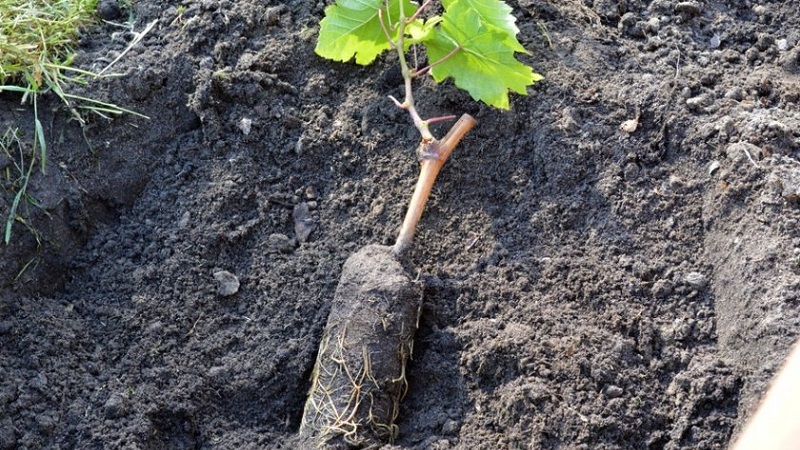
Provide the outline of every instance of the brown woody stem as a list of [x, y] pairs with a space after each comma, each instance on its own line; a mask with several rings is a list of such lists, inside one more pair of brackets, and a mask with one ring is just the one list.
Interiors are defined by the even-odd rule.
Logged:
[[423, 140], [418, 151], [421, 165], [419, 177], [397, 240], [393, 248], [393, 253], [399, 257], [410, 248], [416, 228], [440, 170], [464, 135], [476, 125], [476, 119], [465, 113], [451, 128], [445, 137], [441, 140], [435, 140], [427, 143]]

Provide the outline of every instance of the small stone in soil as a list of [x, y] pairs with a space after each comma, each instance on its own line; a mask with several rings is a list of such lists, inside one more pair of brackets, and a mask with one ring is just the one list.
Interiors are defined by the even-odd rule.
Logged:
[[104, 409], [106, 418], [111, 419], [115, 419], [124, 416], [127, 412], [127, 408], [125, 403], [125, 399], [119, 394], [112, 394], [104, 404]]
[[674, 285], [668, 280], [659, 280], [654, 283], [651, 292], [655, 298], [663, 298], [669, 296], [673, 291]]
[[693, 1], [681, 2], [675, 5], [675, 13], [683, 15], [687, 17], [693, 17], [698, 15], [703, 11], [699, 3]]
[[800, 203], [800, 171], [794, 170], [790, 170], [779, 174], [778, 176], [781, 195], [786, 202]]
[[691, 272], [686, 275], [685, 280], [690, 286], [700, 289], [706, 286], [708, 281], [706, 277], [702, 273], [698, 272]]
[[700, 110], [709, 105], [710, 104], [710, 100], [707, 95], [698, 95], [700, 96], [693, 97], [686, 100], [686, 103], [689, 108], [693, 110]]
[[455, 420], [449, 419], [442, 425], [442, 435], [455, 435], [459, 428], [459, 424]]
[[604, 389], [605, 395], [609, 398], [616, 398], [620, 397], [623, 393], [624, 392], [622, 388], [614, 385], [609, 385]]
[[652, 17], [647, 20], [641, 28], [645, 32], [651, 34], [657, 34], [661, 26], [661, 21], [656, 17]]
[[630, 134], [634, 132], [635, 132], [639, 125], [638, 118], [634, 118], [625, 121], [621, 124], [619, 128], [624, 132]]
[[217, 283], [217, 290], [218, 294], [224, 297], [231, 296], [238, 292], [240, 285], [238, 278], [233, 274], [225, 270], [215, 271], [213, 275]]
[[316, 200], [318, 195], [315, 188], [310, 186], [305, 189], [305, 193], [306, 199], [311, 200]]
[[241, 130], [244, 135], [249, 135], [251, 131], [252, 127], [252, 120], [246, 117], [244, 117], [239, 121], [238, 126], [240, 130]]
[[316, 227], [316, 223], [310, 213], [310, 206], [308, 202], [303, 202], [296, 205], [293, 210], [293, 214], [295, 225], [295, 233], [299, 242], [307, 242], [311, 234]]

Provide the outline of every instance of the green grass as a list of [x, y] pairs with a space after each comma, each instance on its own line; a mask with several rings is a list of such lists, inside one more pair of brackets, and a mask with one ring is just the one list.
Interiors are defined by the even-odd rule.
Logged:
[[80, 30], [96, 21], [95, 14], [98, 0], [0, 0], [0, 86], [7, 88], [11, 85], [22, 88], [25, 95], [40, 92], [45, 89], [52, 89], [58, 94], [63, 92], [62, 86], [70, 79], [64, 75], [75, 58], [74, 45], [80, 35]]
[[[38, 95], [51, 90], [66, 104], [70, 104], [63, 87], [70, 81], [80, 81], [73, 76], [66, 76], [66, 71], [74, 59], [74, 44], [78, 39], [81, 28], [93, 22], [97, 0], [0, 0], [0, 92], [9, 91], [21, 93], [21, 102], [32, 104], [34, 115], [33, 151], [26, 160], [24, 148], [17, 129], [6, 130], [0, 142], [0, 150], [15, 163], [6, 169], [5, 180], [13, 196], [4, 229], [3, 239], [6, 244], [10, 243], [12, 228], [15, 222], [23, 220], [18, 213], [22, 198], [35, 205], [35, 200], [28, 198], [27, 187], [34, 168], [38, 167], [43, 173], [46, 169], [47, 147], [43, 127], [38, 115]], [[81, 120], [80, 114], [74, 114]]]
[[[28, 181], [35, 168], [45, 173], [48, 157], [44, 129], [38, 115], [38, 97], [50, 93], [56, 95], [79, 123], [85, 125], [84, 111], [89, 111], [104, 117], [126, 113], [144, 117], [140, 114], [105, 102], [68, 93], [70, 85], [86, 83], [101, 76], [116, 76], [112, 74], [101, 75], [71, 67], [76, 55], [75, 46], [82, 30], [100, 21], [95, 14], [98, 0], [0, 0], [0, 92], [6, 91], [19, 93], [22, 104], [30, 104], [34, 113], [32, 144], [33, 149], [26, 162], [18, 130], [7, 130], [0, 141], [0, 150], [15, 161], [13, 168], [19, 172], [13, 178], [24, 182], [9, 183], [13, 188], [14, 199], [7, 217], [4, 238], [6, 245], [10, 242], [12, 225], [21, 219], [17, 213], [22, 198], [36, 206], [35, 199], [29, 198], [27, 191]], [[9, 148], [20, 145], [20, 151], [9, 152]], [[6, 180], [10, 180], [12, 176], [6, 172]]]
[[15, 91], [21, 94], [23, 103], [44, 92], [52, 92], [60, 98], [79, 122], [84, 123], [80, 110], [88, 110], [104, 116], [108, 114], [117, 115], [125, 113], [136, 114], [135, 112], [93, 99], [72, 95], [64, 89], [71, 83], [82, 84], [102, 76], [117, 76], [113, 74], [101, 75], [71, 67], [76, 55], [74, 47], [82, 29], [98, 22], [95, 13], [98, 0], [0, 0], [0, 91]]
[[30, 99], [33, 104], [35, 116], [35, 138], [34, 143], [41, 151], [41, 170], [46, 170], [46, 154], [47, 148], [41, 123], [38, 119], [37, 94], [47, 90], [53, 90], [65, 103], [70, 104], [62, 87], [70, 80], [63, 74], [74, 59], [73, 45], [79, 36], [80, 28], [94, 21], [94, 12], [97, 6], [97, 0], [64, 0], [58, 1], [36, 0], [0, 0], [0, 91], [15, 91], [21, 93], [23, 103]]
[[10, 240], [12, 227], [15, 221], [27, 225], [25, 219], [18, 213], [23, 199], [36, 206], [35, 199], [27, 198], [27, 187], [31, 176], [37, 164], [35, 154], [27, 154], [25, 147], [20, 139], [19, 130], [15, 128], [9, 128], [0, 138], [0, 156], [8, 162], [2, 170], [1, 176], [3, 189], [14, 194], [5, 226], [4, 240], [7, 244]]
[[[4, 240], [7, 244], [10, 240], [13, 223], [19, 223], [27, 229], [36, 241], [37, 249], [41, 250], [42, 244], [39, 234], [20, 211], [27, 206], [39, 207], [37, 201], [27, 194], [27, 187], [31, 176], [37, 164], [35, 156], [27, 153], [26, 148], [20, 139], [20, 134], [18, 128], [9, 128], [0, 138], [0, 160], [3, 166], [0, 170], [0, 181], [3, 190], [14, 194], [9, 209], [9, 213], [5, 223]], [[39, 257], [35, 256], [22, 267], [14, 279], [15, 283], [32, 265], [37, 263]]]

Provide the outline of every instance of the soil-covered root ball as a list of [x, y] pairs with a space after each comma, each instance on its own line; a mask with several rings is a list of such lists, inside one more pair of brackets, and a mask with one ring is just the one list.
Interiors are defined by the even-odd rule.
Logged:
[[411, 356], [421, 302], [421, 292], [407, 275], [389, 247], [371, 245], [363, 248], [348, 258], [344, 266], [321, 342], [312, 378], [312, 386], [306, 403], [300, 430], [301, 439], [311, 448], [339, 449], [372, 447], [393, 440], [399, 432], [395, 422], [399, 409], [399, 403], [407, 388], [405, 373], [407, 360]]

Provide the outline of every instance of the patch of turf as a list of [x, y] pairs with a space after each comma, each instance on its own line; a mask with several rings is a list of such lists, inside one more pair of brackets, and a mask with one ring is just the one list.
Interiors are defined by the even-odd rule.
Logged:
[[48, 88], [60, 91], [64, 81], [63, 74], [73, 61], [75, 54], [73, 49], [81, 29], [96, 20], [95, 13], [98, 0], [0, 0], [0, 85], [11, 84], [35, 92]]
[[[96, 14], [98, 0], [0, 0], [0, 92], [7, 91], [21, 93], [21, 103], [32, 103], [34, 114], [34, 129], [32, 154], [22, 169], [18, 170], [17, 178], [25, 183], [12, 183], [14, 199], [8, 215], [4, 235], [4, 243], [9, 244], [13, 224], [21, 219], [17, 214], [20, 199], [27, 198], [26, 187], [34, 166], [44, 173], [47, 165], [47, 147], [43, 126], [39, 119], [37, 97], [50, 91], [58, 96], [76, 120], [83, 125], [85, 121], [79, 110], [88, 110], [105, 117], [127, 113], [144, 117], [140, 114], [105, 102], [68, 93], [64, 89], [71, 83], [83, 84], [102, 75], [71, 67], [76, 55], [74, 48], [82, 30], [98, 21]], [[19, 143], [18, 132], [13, 131], [14, 139]], [[2, 149], [11, 156], [7, 149], [9, 145], [3, 145]], [[4, 136], [9, 136], [9, 129]], [[30, 200], [35, 206], [35, 200]]]

